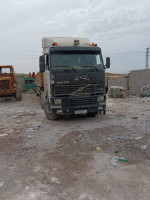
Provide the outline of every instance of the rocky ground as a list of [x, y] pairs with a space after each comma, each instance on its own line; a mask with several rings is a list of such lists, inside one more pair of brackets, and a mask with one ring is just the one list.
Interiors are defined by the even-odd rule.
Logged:
[[[45, 118], [44, 112], [40, 107], [38, 99], [34, 94], [25, 94], [22, 102], [17, 102], [12, 99], [0, 99], [0, 200], [128, 200], [145, 200], [150, 199], [150, 194], [149, 190], [150, 186], [150, 98], [143, 98], [133, 97], [121, 99], [108, 99], [107, 104], [107, 111], [106, 115], [99, 115], [94, 118], [87, 117], [84, 115], [79, 115], [71, 117], [62, 117], [57, 121], [50, 121]], [[123, 156], [127, 162], [123, 162], [118, 159]]]

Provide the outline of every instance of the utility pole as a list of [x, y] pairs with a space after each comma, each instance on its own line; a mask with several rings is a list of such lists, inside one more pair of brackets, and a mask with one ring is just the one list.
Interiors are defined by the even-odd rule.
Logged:
[[149, 67], [149, 48], [146, 48], [146, 67], [144, 68], [148, 69]]

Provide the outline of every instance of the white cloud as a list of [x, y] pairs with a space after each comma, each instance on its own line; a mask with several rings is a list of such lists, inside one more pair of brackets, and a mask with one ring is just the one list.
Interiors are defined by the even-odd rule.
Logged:
[[27, 1], [18, 1], [15, 3], [20, 4], [27, 4]]

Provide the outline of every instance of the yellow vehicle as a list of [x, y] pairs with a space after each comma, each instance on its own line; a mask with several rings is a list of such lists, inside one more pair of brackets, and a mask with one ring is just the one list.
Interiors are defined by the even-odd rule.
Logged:
[[15, 97], [17, 101], [21, 101], [22, 99], [22, 95], [20, 86], [17, 83], [15, 77], [14, 70], [13, 66], [9, 65], [7, 66], [0, 66], [0, 97]]

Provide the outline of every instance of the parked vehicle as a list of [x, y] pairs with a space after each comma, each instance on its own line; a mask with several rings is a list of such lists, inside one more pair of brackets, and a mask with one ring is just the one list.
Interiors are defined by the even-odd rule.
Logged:
[[34, 90], [35, 89], [34, 78], [24, 78], [24, 91], [27, 92], [30, 90]]
[[106, 65], [104, 65], [102, 55], [101, 49], [94, 43], [90, 43], [89, 39], [85, 38], [42, 38], [43, 55], [39, 59], [40, 72], [36, 75], [35, 80], [36, 89], [39, 96], [40, 96], [42, 109], [44, 108], [47, 119], [56, 119], [58, 114], [70, 115], [75, 114], [82, 112], [86, 112], [89, 116], [96, 116], [98, 112], [105, 114], [106, 110], [105, 78], [105, 68], [110, 68], [110, 59], [108, 56], [106, 59]]
[[17, 101], [21, 101], [22, 99], [22, 95], [20, 86], [17, 83], [15, 77], [14, 70], [13, 66], [9, 65], [7, 66], [0, 66], [0, 97], [15, 97]]

